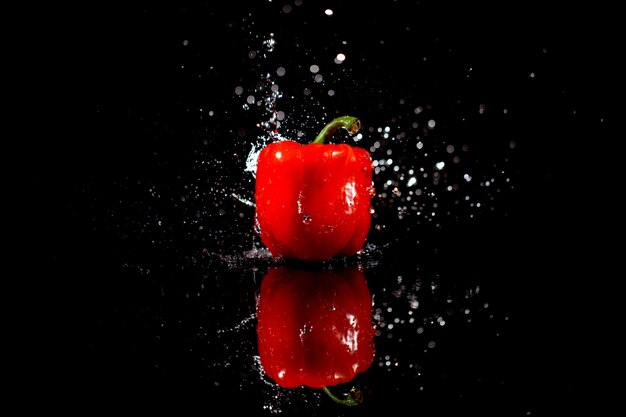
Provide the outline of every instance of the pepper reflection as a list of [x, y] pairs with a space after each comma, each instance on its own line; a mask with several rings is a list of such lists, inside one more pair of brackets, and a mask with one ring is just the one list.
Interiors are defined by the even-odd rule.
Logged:
[[303, 269], [283, 266], [271, 268], [263, 279], [256, 301], [258, 349], [260, 361], [265, 373], [279, 385], [286, 388], [305, 386], [324, 389], [335, 401], [349, 405], [358, 404], [361, 400], [360, 391], [354, 389], [346, 399], [340, 399], [331, 394], [327, 387], [350, 381], [358, 374], [368, 369], [373, 361], [375, 350], [374, 341], [375, 331], [372, 316], [372, 299], [362, 268], [357, 266], [340, 269]]

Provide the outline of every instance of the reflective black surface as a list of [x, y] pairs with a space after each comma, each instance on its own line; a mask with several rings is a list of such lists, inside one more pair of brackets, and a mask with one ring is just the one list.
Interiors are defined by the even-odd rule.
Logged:
[[[23, 386], [38, 400], [24, 403], [70, 415], [273, 415], [350, 416], [355, 415], [486, 416], [567, 415], [590, 406], [603, 407], [591, 393], [599, 366], [597, 348], [609, 347], [604, 319], [612, 315], [604, 280], [607, 275], [596, 254], [604, 251], [601, 238], [603, 166], [611, 117], [606, 99], [610, 94], [610, 27], [588, 34], [577, 25], [598, 17], [580, 8], [551, 11], [538, 2], [504, 5], [395, 2], [385, 5], [303, 2], [198, 4], [94, 6], [72, 25], [80, 35], [61, 37], [74, 59], [68, 69], [78, 96], [68, 110], [77, 117], [57, 141], [37, 140], [28, 186], [27, 233], [40, 253], [25, 260], [38, 292], [34, 323], [24, 327], [29, 367]], [[361, 264], [373, 296], [376, 354], [372, 367], [352, 381], [364, 391], [364, 404], [352, 409], [333, 404], [319, 389], [281, 389], [261, 372], [256, 347], [255, 295], [268, 268], [287, 261], [270, 258], [253, 232], [253, 174], [246, 159], [276, 135], [306, 142], [334, 115], [357, 115], [363, 121], [362, 139], [336, 135], [336, 140], [370, 149], [377, 166], [372, 228], [363, 255], [327, 262], [327, 269]]]

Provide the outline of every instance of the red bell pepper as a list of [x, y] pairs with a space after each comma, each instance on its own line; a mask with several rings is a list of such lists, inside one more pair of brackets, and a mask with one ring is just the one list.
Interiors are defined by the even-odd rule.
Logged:
[[372, 297], [361, 268], [355, 267], [345, 269], [321, 270], [284, 267], [272, 267], [263, 279], [256, 299], [257, 335], [260, 362], [266, 375], [282, 387], [291, 388], [302, 386], [321, 388], [335, 401], [349, 405], [357, 405], [361, 400], [360, 390], [354, 388], [346, 399], [340, 399], [331, 394], [328, 387], [349, 381], [369, 368], [373, 361], [375, 350], [374, 340], [375, 332], [372, 313]]
[[255, 215], [256, 229], [263, 243], [275, 257], [283, 257], [311, 261], [325, 261], [336, 255], [351, 256], [362, 250], [371, 224], [371, 199], [374, 193], [372, 181], [372, 160], [367, 150], [345, 144], [323, 144], [339, 128], [344, 128], [354, 135], [360, 128], [360, 119], [344, 115], [329, 122], [312, 143], [303, 145], [294, 141], [286, 140], [271, 143], [260, 151], [257, 162], [255, 193]]

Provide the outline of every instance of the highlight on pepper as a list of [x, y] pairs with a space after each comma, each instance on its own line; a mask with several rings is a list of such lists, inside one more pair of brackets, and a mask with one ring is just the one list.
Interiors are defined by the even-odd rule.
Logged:
[[312, 143], [304, 144], [289, 140], [284, 140], [267, 145], [260, 151], [257, 162], [255, 193], [255, 229], [259, 234], [262, 242], [275, 257], [293, 258], [308, 261], [324, 261], [336, 256], [352, 256], [363, 249], [371, 223], [371, 199], [374, 194], [372, 179], [372, 158], [367, 150], [345, 144], [328, 144], [324, 142], [338, 129], [343, 128], [350, 134], [356, 134], [361, 126], [360, 119], [350, 116], [341, 116], [328, 123]]
[[362, 269], [357, 266], [341, 269], [306, 269], [284, 266], [271, 268], [262, 280], [256, 303], [258, 348], [260, 362], [266, 375], [283, 388], [294, 388], [302, 386], [321, 389], [335, 402], [349, 406], [358, 405], [362, 400], [361, 390], [355, 388], [340, 396], [333, 394], [328, 388], [352, 381], [357, 374], [364, 372], [371, 366], [375, 353], [374, 337], [375, 331], [372, 315], [372, 298]]

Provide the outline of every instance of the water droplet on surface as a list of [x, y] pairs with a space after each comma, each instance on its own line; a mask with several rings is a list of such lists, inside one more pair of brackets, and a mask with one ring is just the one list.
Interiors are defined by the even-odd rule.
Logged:
[[306, 214], [302, 216], [302, 223], [305, 225], [309, 225], [311, 223], [312, 219], [310, 215], [306, 215]]

